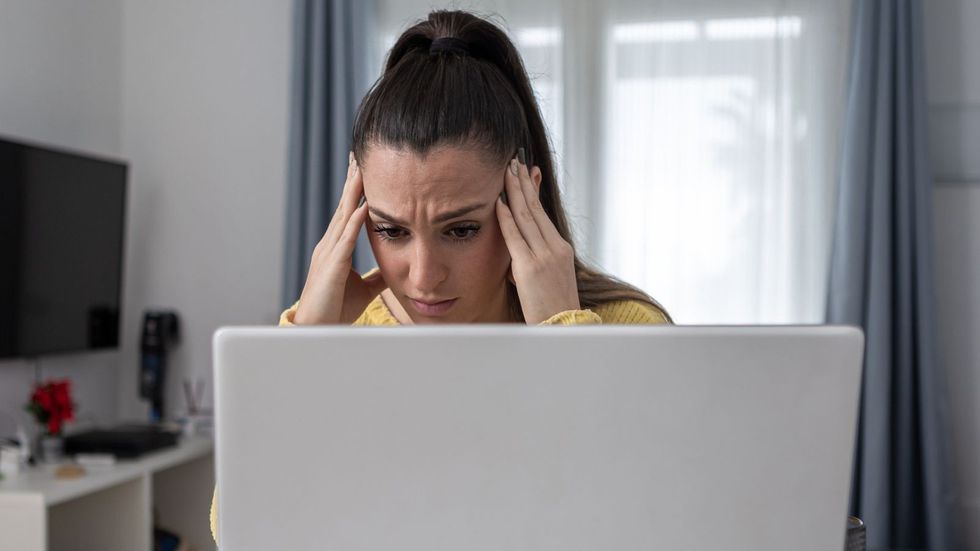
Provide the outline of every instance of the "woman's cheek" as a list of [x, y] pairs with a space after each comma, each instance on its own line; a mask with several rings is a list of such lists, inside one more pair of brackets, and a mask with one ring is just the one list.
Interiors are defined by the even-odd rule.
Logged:
[[498, 227], [495, 232], [487, 254], [488, 258], [485, 265], [490, 268], [492, 273], [499, 273], [506, 270], [510, 265], [511, 261], [511, 257], [502, 234]]
[[393, 250], [379, 237], [371, 232], [369, 232], [368, 240], [377, 264], [386, 280], [390, 277], [398, 262], [397, 252]]
[[380, 266], [383, 262], [383, 258], [386, 253], [383, 246], [379, 243], [380, 239], [372, 231], [368, 231], [368, 241], [373, 253]]

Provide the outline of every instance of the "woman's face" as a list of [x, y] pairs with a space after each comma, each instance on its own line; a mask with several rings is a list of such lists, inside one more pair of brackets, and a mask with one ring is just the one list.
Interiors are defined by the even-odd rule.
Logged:
[[[496, 323], [510, 321], [506, 285], [511, 258], [497, 221], [495, 202], [503, 189], [506, 165], [489, 162], [484, 151], [457, 147], [434, 148], [424, 159], [409, 151], [374, 145], [367, 149], [361, 164], [365, 196], [369, 211], [366, 224], [371, 245], [381, 272], [391, 292], [415, 323]], [[428, 302], [456, 299], [449, 309], [440, 313], [426, 312], [411, 299]]]

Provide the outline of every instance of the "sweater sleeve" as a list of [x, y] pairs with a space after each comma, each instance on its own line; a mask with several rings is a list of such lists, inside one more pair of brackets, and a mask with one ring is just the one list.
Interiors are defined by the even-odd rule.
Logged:
[[590, 324], [601, 324], [603, 321], [599, 315], [591, 310], [569, 310], [557, 313], [548, 319], [537, 325], [567, 325]]
[[649, 304], [633, 300], [626, 300], [608, 303], [598, 307], [604, 324], [672, 324], [671, 319], [664, 311]]
[[212, 535], [216, 545], [218, 544], [217, 527], [217, 504], [216, 500], [217, 496], [217, 487], [215, 487], [213, 495], [212, 502], [210, 510], [210, 527]]
[[295, 326], [294, 317], [297, 310], [299, 301], [297, 300], [293, 305], [282, 312], [279, 322], [279, 326]]

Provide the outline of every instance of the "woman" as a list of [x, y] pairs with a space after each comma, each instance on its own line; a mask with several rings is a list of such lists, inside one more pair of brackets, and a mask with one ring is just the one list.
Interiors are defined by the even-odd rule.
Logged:
[[[319, 324], [389, 325], [437, 323], [521, 323], [538, 325], [592, 323], [671, 323], [668, 313], [644, 292], [589, 267], [576, 256], [559, 193], [544, 125], [520, 56], [502, 29], [465, 11], [436, 11], [403, 33], [388, 54], [384, 72], [362, 101], [354, 123], [353, 146], [343, 193], [326, 233], [314, 249], [309, 273], [299, 300], [281, 315], [280, 325]], [[352, 269], [351, 259], [359, 229], [368, 224], [370, 243], [379, 266], [362, 276]], [[212, 532], [216, 521], [212, 503]]]

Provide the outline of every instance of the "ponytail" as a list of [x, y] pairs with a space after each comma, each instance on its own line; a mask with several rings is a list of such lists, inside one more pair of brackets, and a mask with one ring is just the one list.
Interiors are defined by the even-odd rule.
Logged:
[[[551, 144], [521, 56], [505, 32], [493, 23], [465, 11], [434, 11], [402, 33], [388, 53], [383, 73], [362, 100], [355, 117], [352, 142], [355, 158], [363, 159], [369, 145], [384, 145], [399, 149], [408, 149], [422, 157], [435, 146], [475, 146], [486, 150], [494, 161], [503, 165], [516, 155], [518, 148], [524, 147], [528, 166], [536, 166], [541, 170], [540, 202], [562, 238], [575, 247], [556, 180]], [[585, 264], [576, 253], [574, 262], [581, 308], [590, 308], [618, 300], [636, 300], [654, 307], [670, 319], [663, 307], [644, 292]], [[508, 298], [513, 319], [524, 320], [516, 288], [508, 282]]]

